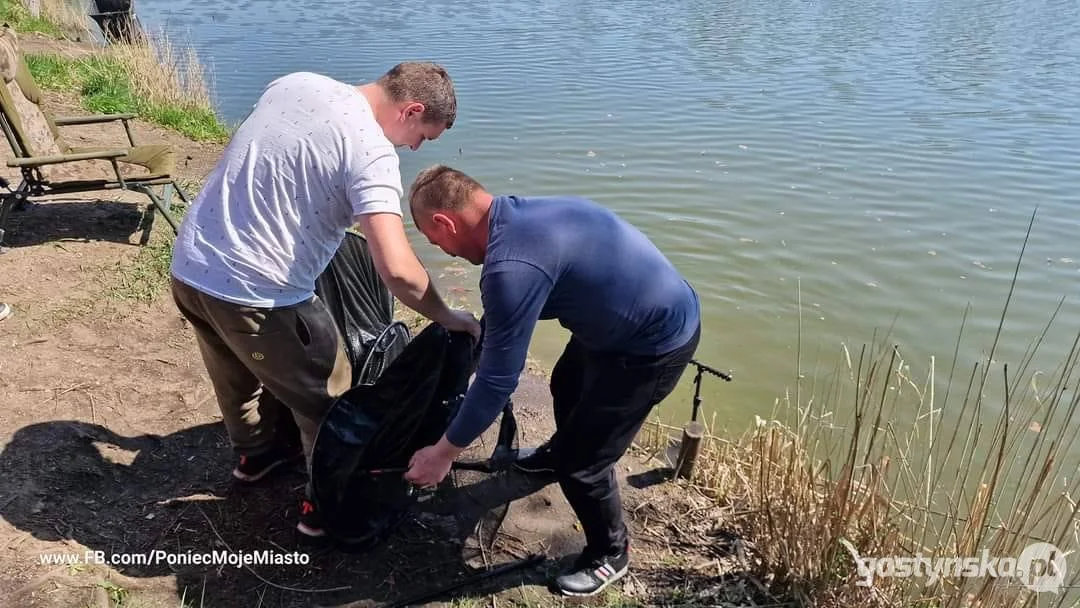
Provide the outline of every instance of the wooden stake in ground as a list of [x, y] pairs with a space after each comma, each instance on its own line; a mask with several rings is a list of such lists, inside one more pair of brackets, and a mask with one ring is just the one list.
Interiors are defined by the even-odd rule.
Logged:
[[679, 453], [676, 464], [675, 473], [677, 477], [687, 479], [691, 478], [700, 449], [701, 443], [705, 430], [704, 425], [697, 420], [701, 404], [700, 389], [703, 373], [707, 372], [729, 382], [733, 379], [729, 373], [722, 372], [695, 360], [689, 362], [697, 368], [694, 380], [695, 390], [693, 400], [693, 409], [691, 422], [684, 428]]
[[699, 452], [705, 428], [701, 422], [693, 420], [684, 427], [675, 471], [677, 477], [687, 479], [691, 478]]

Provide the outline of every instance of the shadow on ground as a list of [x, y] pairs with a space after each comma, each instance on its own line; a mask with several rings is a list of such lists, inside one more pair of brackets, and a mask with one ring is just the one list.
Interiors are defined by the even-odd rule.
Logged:
[[132, 235], [145, 229], [147, 222], [159, 220], [146, 211], [149, 201], [130, 202], [84, 198], [65, 197], [43, 202], [29, 202], [11, 212], [8, 219], [3, 247], [27, 247], [64, 241], [103, 241], [127, 244], [135, 242]]
[[[72, 540], [105, 556], [204, 553], [208, 551], [306, 553], [311, 560], [303, 565], [251, 565], [261, 579], [243, 567], [159, 563], [113, 567], [129, 579], [176, 575], [176, 595], [192, 606], [241, 606], [381, 605], [397, 602], [456, 582], [475, 572], [465, 565], [467, 538], [481, 513], [468, 514], [454, 504], [456, 492], [470, 492], [469, 487], [440, 489], [439, 508], [422, 509], [404, 523], [386, 543], [365, 553], [350, 553], [324, 543], [313, 545], [294, 530], [304, 479], [299, 470], [284, 471], [250, 486], [234, 483], [229, 475], [234, 459], [222, 424], [203, 424], [168, 435], [120, 436], [100, 425], [74, 421], [51, 421], [19, 428], [0, 456], [0, 515], [14, 527], [44, 541]], [[484, 480], [470, 494], [485, 497], [491, 507], [537, 491], [545, 482], [511, 475]], [[533, 567], [499, 577], [468, 589], [467, 594], [490, 593], [525, 584], [542, 584], [559, 565], [550, 560]]]

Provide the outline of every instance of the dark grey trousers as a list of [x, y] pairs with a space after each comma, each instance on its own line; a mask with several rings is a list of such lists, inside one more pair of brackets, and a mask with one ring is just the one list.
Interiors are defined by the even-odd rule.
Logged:
[[304, 455], [309, 465], [312, 442], [322, 419], [337, 397], [350, 388], [351, 367], [344, 348], [344, 342], [328, 310], [318, 297], [297, 305], [273, 309], [252, 308], [220, 300], [173, 279], [172, 294], [181, 313], [192, 325], [232, 444], [239, 453], [254, 455], [273, 447], [284, 416], [291, 415], [299, 429]]

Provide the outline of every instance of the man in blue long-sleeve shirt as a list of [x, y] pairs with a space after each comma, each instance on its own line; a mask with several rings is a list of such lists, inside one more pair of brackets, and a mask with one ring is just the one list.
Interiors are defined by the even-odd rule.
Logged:
[[606, 208], [580, 197], [542, 197], [494, 196], [466, 174], [443, 165], [422, 170], [411, 187], [410, 204], [415, 225], [434, 244], [448, 254], [482, 266], [480, 286], [486, 328], [477, 373], [454, 420], [438, 443], [414, 454], [406, 478], [420, 485], [436, 485], [446, 476], [454, 459], [492, 424], [515, 389], [525, 365], [529, 343], [538, 319], [555, 319], [573, 335], [552, 372], [551, 387], [557, 429], [549, 442], [515, 464], [528, 473], [554, 472], [586, 535], [586, 548], [569, 572], [557, 577], [555, 584], [565, 595], [594, 595], [628, 571], [629, 543], [613, 464], [624, 454], [653, 407], [672, 391], [693, 355], [700, 338], [700, 310], [696, 292], [644, 234]]

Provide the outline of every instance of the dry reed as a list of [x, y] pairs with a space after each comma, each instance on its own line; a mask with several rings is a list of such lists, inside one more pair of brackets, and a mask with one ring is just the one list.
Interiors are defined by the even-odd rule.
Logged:
[[189, 46], [181, 50], [174, 45], [163, 29], [154, 36], [142, 37], [145, 42], [137, 44], [111, 44], [107, 50], [108, 54], [124, 67], [131, 84], [133, 94], [153, 104], [174, 106], [182, 108], [208, 109], [213, 107], [203, 67], [194, 49]]
[[32, 5], [37, 4], [40, 12], [38, 16], [56, 26], [65, 37], [80, 40], [86, 40], [91, 37], [90, 4], [88, 0], [20, 0], [29, 12]]
[[[27, 57], [32, 72], [53, 88], [77, 88], [83, 99], [84, 108], [94, 112], [115, 113], [134, 112], [143, 119], [174, 129], [195, 140], [226, 141], [230, 134], [230, 127], [222, 123], [216, 114], [203, 66], [193, 47], [176, 47], [163, 29], [149, 36], [136, 19], [127, 41], [114, 40], [94, 53], [67, 58], [64, 53]], [[41, 8], [46, 16], [23, 26], [34, 31], [54, 32], [61, 26], [51, 21], [61, 8], [72, 6], [60, 0], [48, 0], [55, 4]], [[87, 23], [88, 19], [83, 15], [82, 22]]]
[[[103, 55], [119, 64], [130, 84], [133, 95], [151, 105], [208, 111], [213, 113], [213, 106], [203, 65], [192, 47], [178, 48], [162, 28], [151, 36], [142, 31], [137, 31], [132, 42], [113, 41], [102, 49]], [[88, 39], [94, 26], [90, 17], [90, 0], [36, 0], [39, 17], [67, 36]], [[29, 14], [31, 0], [17, 0]]]
[[[771, 420], [760, 419], [745, 435], [729, 440], [709, 432], [690, 483], [725, 506], [733, 515], [725, 523], [753, 547], [758, 559], [755, 575], [774, 592], [801, 606], [1000, 606], [1005, 607], [1074, 605], [1077, 574], [1068, 570], [1068, 554], [1077, 547], [1080, 527], [1076, 455], [1070, 452], [1078, 431], [1080, 335], [1060, 357], [1058, 369], [1050, 374], [1029, 369], [1057, 313], [1017, 367], [992, 365], [1012, 292], [1011, 288], [992, 349], [970, 373], [952, 369], [942, 385], [934, 358], [917, 380], [898, 347], [874, 343], [853, 356], [845, 348], [822, 396], [798, 390], [799, 398], [783, 397]], [[999, 571], [996, 576], [965, 574], [966, 558], [1009, 558], [996, 563], [1006, 566], [1040, 545], [1048, 542], [1063, 553], [1037, 555], [1036, 569], [1021, 576]], [[670, 428], [655, 421], [642, 439], [647, 448], [662, 449], [668, 442]], [[915, 576], [899, 576], [881, 557], [914, 558]], [[943, 571], [927, 575], [933, 559]], [[840, 426], [837, 411], [851, 413]], [[960, 353], [964, 327], [955, 352]]]

